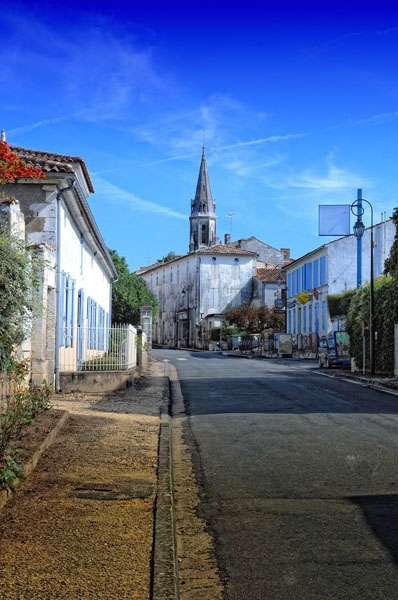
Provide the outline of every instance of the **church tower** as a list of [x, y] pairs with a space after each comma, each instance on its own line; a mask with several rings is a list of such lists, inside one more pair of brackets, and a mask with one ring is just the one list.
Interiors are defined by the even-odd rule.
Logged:
[[190, 231], [190, 236], [189, 253], [202, 248], [213, 246], [217, 241], [216, 234], [216, 216], [215, 212], [216, 204], [212, 197], [204, 147], [203, 146], [202, 156], [195, 196], [194, 200], [191, 200]]

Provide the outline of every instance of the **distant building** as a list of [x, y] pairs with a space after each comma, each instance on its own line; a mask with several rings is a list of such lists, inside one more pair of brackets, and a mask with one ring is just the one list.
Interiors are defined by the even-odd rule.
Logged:
[[245, 249], [253, 251], [257, 253], [259, 266], [265, 268], [268, 266], [282, 266], [290, 262], [290, 248], [282, 248], [279, 250], [265, 243], [253, 236], [230, 242], [229, 239], [225, 242], [232, 247]]
[[[287, 316], [287, 331], [297, 337], [298, 349], [303, 343], [316, 346], [318, 338], [333, 330], [344, 328], [345, 324], [345, 315], [338, 316], [333, 323], [330, 319], [327, 302], [327, 295], [338, 294], [357, 287], [357, 240], [354, 235], [348, 235], [325, 244], [291, 263], [283, 269], [286, 274]], [[374, 279], [383, 273], [385, 260], [389, 255], [396, 231], [394, 223], [390, 219], [373, 226], [374, 250]], [[371, 228], [366, 228], [362, 240], [362, 276], [363, 282], [370, 281], [370, 234]], [[300, 300], [302, 292], [307, 294], [309, 298], [302, 304]]]
[[[257, 265], [265, 263], [283, 265], [289, 260], [290, 253], [288, 249], [277, 250], [253, 237], [232, 243], [227, 235], [224, 244], [220, 243], [217, 233], [216, 204], [212, 196], [205, 152], [203, 148], [195, 196], [191, 203], [191, 213], [189, 219], [189, 253], [166, 262], [159, 261], [153, 265], [141, 268], [137, 272], [146, 282], [149, 289], [157, 299], [160, 309], [155, 321], [154, 343], [172, 346], [207, 347], [207, 333], [212, 329], [222, 326], [224, 312], [232, 307], [252, 304], [255, 297], [265, 298], [264, 291], [256, 286]], [[272, 307], [274, 300], [275, 276], [272, 286]], [[258, 264], [259, 253], [261, 260]]]

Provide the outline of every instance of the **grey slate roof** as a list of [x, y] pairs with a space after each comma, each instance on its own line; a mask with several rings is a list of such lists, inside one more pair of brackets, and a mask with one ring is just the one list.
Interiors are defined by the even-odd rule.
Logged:
[[205, 150], [203, 146], [201, 163], [198, 178], [195, 196], [191, 206], [191, 214], [195, 213], [200, 214], [215, 215], [215, 203], [212, 196], [206, 161]]

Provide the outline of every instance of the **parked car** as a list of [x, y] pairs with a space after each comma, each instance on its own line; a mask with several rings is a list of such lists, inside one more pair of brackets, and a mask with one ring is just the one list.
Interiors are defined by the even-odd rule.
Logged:
[[333, 366], [349, 367], [351, 363], [348, 332], [343, 331], [337, 331], [332, 334], [321, 338], [319, 342], [318, 351], [319, 368], [325, 367], [330, 368]]

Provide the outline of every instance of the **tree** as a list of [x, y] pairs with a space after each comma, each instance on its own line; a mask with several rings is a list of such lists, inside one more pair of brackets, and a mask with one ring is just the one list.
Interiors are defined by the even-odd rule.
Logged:
[[233, 308], [225, 312], [225, 319], [231, 324], [235, 325], [240, 329], [249, 334], [253, 334], [262, 332], [265, 329], [271, 328], [280, 329], [278, 316], [273, 313], [266, 305], [255, 308], [247, 304], [246, 305]]
[[163, 262], [166, 263], [171, 261], [175, 259], [175, 252], [173, 251], [169, 251], [169, 253], [164, 257], [163, 258]]
[[[5, 231], [0, 231], [0, 363], [4, 368], [15, 345], [24, 339], [31, 324], [31, 320], [34, 315], [39, 313], [38, 295], [39, 281], [34, 268], [38, 266], [36, 258], [32, 256], [24, 241]], [[19, 178], [46, 178], [45, 173], [38, 168], [24, 162], [10, 147], [6, 141], [0, 141], [0, 184], [6, 184], [14, 182]], [[6, 197], [3, 190], [2, 197]]]
[[394, 208], [393, 214], [391, 218], [396, 228], [396, 232], [395, 236], [394, 241], [391, 247], [389, 257], [385, 260], [384, 269], [384, 275], [390, 275], [394, 280], [398, 281], [398, 208]]
[[125, 258], [119, 256], [115, 250], [109, 250], [111, 256], [118, 273], [118, 280], [112, 285], [112, 322], [122, 324], [128, 323], [137, 326], [140, 322], [140, 307], [146, 303], [150, 304], [156, 313], [158, 307], [157, 302], [154, 296], [148, 289], [145, 281], [132, 272], [130, 272]]
[[25, 338], [31, 324], [31, 320], [34, 315], [38, 315], [41, 309], [38, 296], [39, 282], [35, 268], [39, 266], [36, 259], [31, 257], [24, 241], [4, 231], [0, 233], [0, 361], [3, 366], [16, 344], [22, 342]]

